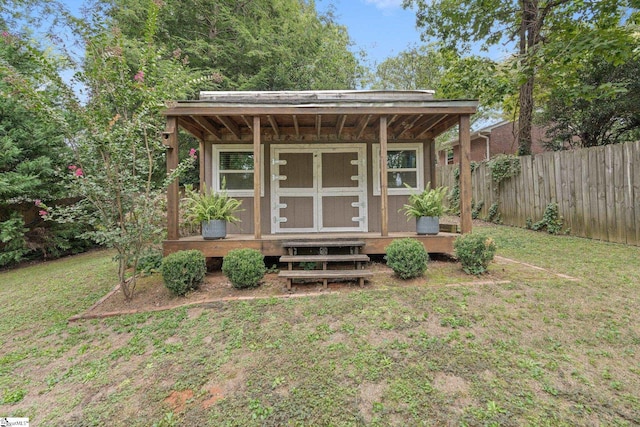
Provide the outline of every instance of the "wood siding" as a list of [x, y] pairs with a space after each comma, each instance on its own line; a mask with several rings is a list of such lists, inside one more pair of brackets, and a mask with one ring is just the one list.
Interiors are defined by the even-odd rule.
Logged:
[[[546, 205], [557, 202], [559, 213], [564, 219], [563, 229], [568, 230], [572, 235], [640, 246], [640, 142], [629, 143], [561, 152], [549, 152], [533, 156], [520, 157], [521, 171], [519, 175], [503, 182], [498, 188], [491, 178], [491, 172], [485, 161], [480, 163], [472, 175], [472, 199], [477, 203], [481, 200], [484, 204], [479, 214], [482, 219], [487, 216], [488, 210], [493, 203], [498, 203], [503, 224], [525, 227], [528, 219], [534, 223], [542, 219]], [[454, 183], [453, 171], [457, 164], [437, 167], [437, 183], [453, 189]]]
[[[326, 173], [322, 174], [324, 187], [341, 186], [357, 186], [357, 181], [352, 181], [350, 177], [356, 175], [357, 166], [350, 164], [355, 158], [353, 153], [338, 153], [324, 152], [323, 157], [323, 172], [334, 171], [325, 178]], [[312, 156], [307, 153], [286, 153], [287, 165], [281, 165], [281, 173], [288, 176], [286, 181], [280, 181], [281, 186], [287, 188], [313, 188], [311, 171], [313, 171]], [[325, 227], [345, 227], [354, 226], [353, 218], [358, 216], [358, 209], [350, 206], [351, 202], [358, 201], [353, 197], [323, 197], [323, 212]], [[379, 160], [373, 158], [372, 143], [366, 143], [367, 198], [368, 232], [380, 232], [380, 196], [373, 196], [373, 162]], [[263, 177], [264, 195], [261, 200], [261, 211], [262, 215], [261, 230], [264, 235], [271, 234], [271, 174], [270, 170], [271, 158], [271, 143], [264, 142]], [[398, 212], [409, 198], [405, 195], [390, 195], [389, 200], [389, 232], [408, 232], [415, 231], [415, 221], [407, 220], [406, 216]], [[296, 202], [287, 200], [288, 207], [284, 216], [288, 218], [288, 222], [281, 224], [283, 228], [309, 227], [309, 218], [313, 218], [313, 208], [309, 202]], [[238, 197], [242, 202], [242, 211], [237, 215], [242, 221], [237, 224], [230, 224], [227, 231], [231, 234], [253, 234], [253, 197]], [[423, 159], [423, 171], [425, 184], [431, 180], [433, 175], [432, 165], [434, 152], [429, 145], [434, 143], [430, 140], [424, 140]], [[205, 178], [208, 184], [212, 182], [212, 178], [211, 143], [205, 143]], [[330, 169], [326, 168], [330, 163]], [[336, 147], [341, 145], [337, 142]], [[390, 148], [395, 144], [391, 143]]]

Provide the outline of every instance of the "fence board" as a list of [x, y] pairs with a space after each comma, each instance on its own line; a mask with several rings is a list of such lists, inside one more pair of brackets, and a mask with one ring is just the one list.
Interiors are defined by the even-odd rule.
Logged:
[[605, 164], [605, 146], [601, 147], [598, 147], [594, 149], [596, 156], [596, 168], [591, 170], [591, 173], [597, 175], [597, 183], [596, 190], [598, 214], [599, 219], [597, 225], [599, 240], [608, 240], [609, 233], [608, 231], [607, 208], [606, 191], [607, 193], [607, 181], [605, 173], [606, 172], [602, 165]]
[[633, 158], [633, 162], [634, 166], [633, 171], [633, 193], [634, 207], [635, 221], [634, 221], [636, 237], [636, 244], [640, 245], [640, 141], [633, 144], [634, 149]]
[[586, 237], [587, 233], [585, 224], [584, 207], [584, 199], [582, 192], [585, 183], [582, 179], [582, 162], [584, 159], [584, 151], [574, 151], [573, 162], [574, 170], [573, 181], [576, 192], [576, 213], [575, 217], [576, 229], [576, 236]]
[[590, 169], [589, 158], [590, 150], [585, 150], [581, 153], [582, 163], [582, 185], [584, 226], [584, 236], [591, 238], [593, 237], [592, 222], [592, 214], [590, 202], [591, 198], [589, 182], [589, 167]]
[[[508, 225], [525, 226], [528, 218], [535, 222], [541, 219], [546, 205], [555, 201], [565, 222], [564, 228], [570, 229], [573, 235], [636, 245], [640, 245], [640, 142], [520, 157], [521, 173], [505, 181], [498, 188], [493, 182], [486, 162], [482, 162], [472, 176], [473, 196], [476, 202], [485, 201], [480, 215], [485, 218], [492, 203], [498, 202], [503, 222]], [[455, 182], [453, 172], [456, 165], [444, 165], [437, 168], [438, 184], [453, 188]]]
[[624, 182], [625, 204], [625, 231], [626, 243], [632, 245], [638, 245], [635, 229], [638, 225], [634, 223], [635, 219], [635, 211], [633, 203], [634, 199], [633, 194], [633, 175], [635, 170], [640, 167], [640, 165], [633, 163], [633, 147], [631, 143], [626, 143], [624, 146], [624, 163], [625, 167]]

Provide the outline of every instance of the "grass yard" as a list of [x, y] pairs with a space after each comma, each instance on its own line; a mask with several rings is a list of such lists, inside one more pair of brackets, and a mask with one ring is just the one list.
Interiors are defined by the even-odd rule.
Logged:
[[100, 426], [104, 425], [141, 426], [226, 426], [495, 425], [513, 426], [640, 425], [640, 248], [546, 234], [499, 226], [476, 227], [476, 232], [491, 235], [497, 242], [499, 255], [579, 278], [577, 282], [515, 264], [492, 265], [512, 281], [508, 284], [444, 286], [441, 279], [414, 287], [396, 286], [392, 281], [386, 287], [317, 297], [217, 303], [148, 314], [131, 315], [67, 324], [66, 318], [82, 312], [112, 288], [116, 270], [107, 252], [97, 252], [0, 273], [0, 416], [28, 416], [33, 426]]

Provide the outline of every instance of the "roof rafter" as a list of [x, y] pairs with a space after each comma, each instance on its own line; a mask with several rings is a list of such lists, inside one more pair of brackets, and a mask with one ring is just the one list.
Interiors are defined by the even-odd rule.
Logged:
[[203, 116], [197, 116], [193, 115], [189, 117], [198, 124], [211, 135], [219, 139], [223, 139], [220, 131], [207, 117]]
[[241, 133], [240, 129], [236, 123], [228, 116], [217, 115], [215, 116], [237, 139], [241, 139]]

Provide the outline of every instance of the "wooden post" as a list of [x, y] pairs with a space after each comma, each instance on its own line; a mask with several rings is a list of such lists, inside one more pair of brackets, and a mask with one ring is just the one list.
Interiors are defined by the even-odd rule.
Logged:
[[387, 116], [380, 116], [380, 160], [380, 169], [381, 177], [380, 175], [381, 195], [381, 236], [388, 236], [388, 187], [387, 164]]
[[206, 186], [205, 165], [205, 145], [203, 140], [199, 140], [199, 172], [200, 192], [204, 191]]
[[459, 118], [459, 135], [460, 157], [460, 207], [461, 229], [462, 234], [472, 232], [471, 200], [472, 198], [471, 185], [470, 152], [470, 115], [461, 115]]
[[[177, 177], [167, 186], [167, 236], [168, 240], [179, 240], [179, 183]], [[179, 162], [178, 151], [178, 126], [176, 117], [167, 117], [165, 132], [163, 134], [163, 145], [167, 148], [166, 157], [166, 162], [167, 174], [171, 174], [178, 166]]]
[[434, 139], [429, 139], [427, 143], [429, 144], [429, 148], [430, 170], [430, 178], [431, 188], [435, 188], [438, 184], [436, 174], [436, 165], [437, 161], [436, 156], [436, 143]]
[[262, 173], [261, 168], [262, 163], [261, 154], [261, 136], [260, 131], [261, 121], [259, 116], [253, 116], [253, 140], [254, 162], [254, 195], [253, 199], [254, 219], [254, 239], [261, 239], [261, 182], [260, 178]]

